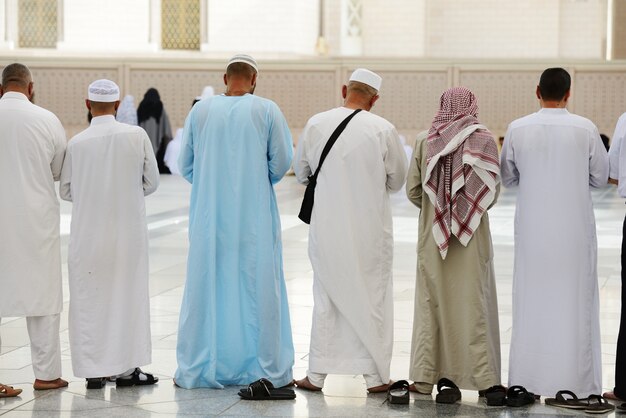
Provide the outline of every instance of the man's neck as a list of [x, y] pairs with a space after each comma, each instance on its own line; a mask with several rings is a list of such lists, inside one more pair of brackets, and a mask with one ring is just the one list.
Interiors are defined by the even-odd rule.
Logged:
[[357, 109], [361, 109], [367, 111], [371, 110], [371, 106], [362, 102], [359, 102], [351, 100], [345, 100], [344, 103], [343, 107], [344, 107], [355, 110]]
[[540, 104], [541, 108], [565, 108], [567, 105], [567, 101], [561, 100], [558, 101], [554, 100], [544, 101], [546, 100], [541, 100]]

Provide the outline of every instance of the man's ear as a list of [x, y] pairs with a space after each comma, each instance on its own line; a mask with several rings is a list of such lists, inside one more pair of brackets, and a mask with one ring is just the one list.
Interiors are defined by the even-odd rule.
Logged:
[[252, 76], [251, 84], [252, 86], [256, 86], [257, 78], [257, 73], [254, 73]]
[[225, 73], [223, 77], [224, 85], [227, 85], [227, 74]]
[[114, 108], [117, 113], [117, 111], [120, 105], [120, 101], [118, 100], [117, 100], [114, 105]]
[[343, 85], [342, 90], [342, 98], [345, 99], [346, 99], [347, 95], [347, 86], [345, 85]]
[[31, 99], [34, 93], [34, 84], [31, 80], [28, 85], [28, 98]]
[[536, 95], [537, 99], [541, 100], [541, 94], [539, 86], [537, 86], [536, 91]]
[[0, 95], [1, 97], [4, 93], [4, 91], [2, 86], [0, 83]]
[[370, 107], [373, 107], [376, 102], [379, 98], [380, 97], [378, 94], [374, 96], [370, 101]]
[[570, 96], [570, 90], [568, 90], [565, 95], [563, 99], [564, 102], [567, 102]]
[[89, 99], [85, 99], [85, 103], [88, 110], [91, 111], [91, 105]]

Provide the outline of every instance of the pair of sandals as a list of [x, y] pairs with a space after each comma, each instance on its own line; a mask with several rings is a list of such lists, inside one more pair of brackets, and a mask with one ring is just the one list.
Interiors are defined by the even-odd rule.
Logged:
[[484, 394], [485, 401], [488, 406], [498, 406], [521, 407], [533, 404], [536, 398], [534, 394], [526, 390], [523, 386], [515, 385], [507, 389], [501, 385], [495, 385], [485, 391]]
[[611, 404], [605, 399], [602, 396], [593, 394], [586, 398], [578, 398], [573, 392], [566, 390], [557, 391], [555, 398], [545, 398], [545, 404], [551, 406], [569, 409], [580, 410], [590, 414], [602, 414], [614, 411], [615, 410], [615, 406]]
[[[437, 384], [437, 394], [435, 400], [437, 403], [446, 404], [452, 404], [461, 400], [461, 394], [460, 390], [456, 384], [447, 378], [441, 378]], [[395, 381], [388, 389], [386, 401], [391, 404], [408, 404], [410, 399], [409, 390], [410, 384], [405, 380]]]
[[[135, 368], [133, 372], [129, 376], [117, 377], [115, 381], [117, 387], [125, 387], [138, 386], [153, 385], [158, 382], [159, 378], [154, 376], [153, 374], [143, 372], [140, 368]], [[86, 378], [86, 385], [87, 389], [101, 389], [105, 387], [109, 378], [105, 377], [98, 378]]]
[[295, 399], [296, 395], [294, 389], [282, 388], [275, 388], [273, 384], [268, 380], [264, 378], [262, 378], [252, 383], [246, 388], [239, 391], [238, 395], [245, 400], [288, 400]]

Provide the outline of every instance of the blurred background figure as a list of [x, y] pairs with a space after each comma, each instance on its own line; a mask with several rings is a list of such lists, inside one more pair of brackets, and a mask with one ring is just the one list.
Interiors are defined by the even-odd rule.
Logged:
[[165, 174], [172, 174], [164, 162], [164, 156], [167, 145], [172, 140], [172, 134], [170, 122], [166, 111], [165, 110], [158, 91], [154, 88], [148, 89], [138, 107], [137, 112], [138, 125], [142, 127], [147, 133], [151, 141], [155, 153], [160, 173]]
[[130, 95], [126, 95], [121, 102], [116, 114], [116, 121], [130, 125], [138, 126], [137, 111], [135, 107], [134, 100], [134, 96]]
[[[183, 128], [178, 128], [174, 137], [168, 144], [163, 159], [165, 164], [172, 174], [180, 175], [180, 172], [178, 168], [178, 158], [180, 154], [180, 148], [183, 132]], [[195, 98], [192, 103], [192, 107], [198, 102], [214, 95], [214, 88], [211, 86], [205, 86], [201, 95]]]

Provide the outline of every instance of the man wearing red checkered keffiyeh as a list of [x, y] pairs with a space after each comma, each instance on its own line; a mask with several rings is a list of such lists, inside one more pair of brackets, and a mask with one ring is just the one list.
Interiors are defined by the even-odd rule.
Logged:
[[425, 191], [435, 208], [435, 217], [433, 223], [433, 234], [442, 258], [446, 258], [451, 236], [456, 236], [460, 243], [466, 246], [480, 222], [482, 215], [493, 202], [496, 196], [496, 186], [499, 181], [499, 162], [497, 146], [491, 134], [484, 126], [479, 124], [477, 117], [478, 107], [476, 98], [470, 90], [464, 87], [456, 87], [445, 91], [441, 97], [440, 106], [428, 134], [427, 145], [427, 170], [424, 179]]
[[483, 390], [501, 383], [501, 362], [497, 297], [491, 236], [487, 209], [495, 203], [499, 189], [499, 168], [496, 142], [490, 133], [477, 119], [478, 106], [475, 96], [467, 88], [457, 87], [444, 92], [430, 131], [421, 133], [417, 140], [411, 162], [406, 185], [408, 199], [419, 208], [418, 256], [409, 378], [414, 381], [410, 389], [427, 395], [442, 377], [449, 378], [461, 389]]

